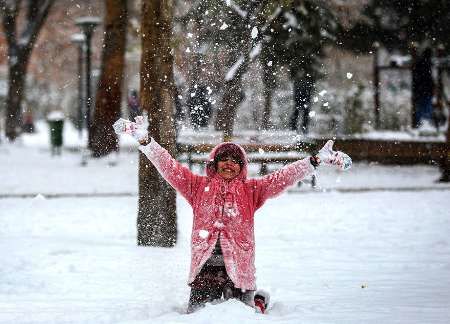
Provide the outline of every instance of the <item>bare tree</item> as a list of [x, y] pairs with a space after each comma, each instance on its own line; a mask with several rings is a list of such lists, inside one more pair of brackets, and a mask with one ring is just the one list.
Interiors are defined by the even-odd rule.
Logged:
[[[21, 0], [12, 1], [0, 0], [0, 11], [2, 18], [2, 22], [8, 46], [8, 91], [6, 103], [6, 122], [5, 129], [6, 137], [10, 140], [15, 140], [19, 134], [22, 123], [22, 105], [25, 89], [25, 84], [27, 69], [32, 50], [42, 27], [55, 0], [27, 0], [24, 5]], [[19, 31], [19, 22], [22, 22], [23, 28]]]
[[127, 16], [127, 0], [105, 0], [106, 5], [104, 43], [102, 55], [101, 74], [96, 94], [95, 109], [90, 131], [89, 146], [92, 152], [93, 156], [98, 157], [106, 155], [118, 149], [118, 139], [111, 126], [120, 116], [122, 93], [122, 87], [124, 75], [126, 40]]
[[[174, 112], [173, 58], [171, 50], [171, 44], [173, 5], [171, 0], [156, 1], [152, 0], [143, 0], [141, 22], [142, 41], [141, 74], [141, 107], [148, 112], [149, 130], [150, 135], [174, 156], [175, 150], [175, 134], [173, 118]], [[176, 243], [177, 232], [176, 217], [176, 193], [141, 153], [139, 169], [139, 205], [137, 225], [138, 235], [138, 244], [154, 246], [171, 247]]]
[[221, 105], [218, 110], [217, 117], [215, 123], [215, 129], [223, 132], [224, 136], [224, 140], [230, 140], [232, 137], [237, 108], [244, 98], [242, 87], [242, 78], [248, 69], [250, 64], [254, 58], [254, 52], [257, 45], [262, 38], [264, 27], [266, 23], [266, 17], [264, 17], [263, 11], [269, 2], [268, 0], [256, 0], [247, 3], [246, 10], [240, 8], [231, 1], [229, 6], [243, 19], [243, 26], [254, 26], [243, 37], [240, 45], [241, 55], [228, 70], [225, 79], [223, 95]]

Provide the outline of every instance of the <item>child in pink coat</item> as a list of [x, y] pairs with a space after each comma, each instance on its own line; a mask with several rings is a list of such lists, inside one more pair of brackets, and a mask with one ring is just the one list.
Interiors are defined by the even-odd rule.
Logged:
[[[191, 237], [191, 263], [188, 283], [191, 287], [188, 313], [209, 302], [223, 298], [235, 298], [251, 306], [255, 306], [254, 293], [256, 289], [255, 278], [255, 264], [254, 214], [268, 199], [277, 196], [290, 186], [311, 174], [318, 165], [322, 162], [348, 168], [351, 164], [350, 158], [345, 153], [332, 151], [332, 141], [328, 142], [317, 156], [302, 159], [287, 165], [275, 172], [260, 178], [247, 178], [247, 156], [242, 147], [237, 144], [228, 142], [219, 144], [212, 150], [206, 168], [206, 175], [197, 175], [175, 160], [168, 152], [152, 139], [147, 140], [147, 131], [138, 124], [122, 120], [122, 126], [118, 126], [119, 121], [114, 125], [118, 133], [125, 131], [135, 137], [142, 144], [139, 148], [155, 166], [164, 179], [188, 201], [193, 210], [193, 225]], [[260, 312], [264, 312], [265, 303], [255, 299]]]

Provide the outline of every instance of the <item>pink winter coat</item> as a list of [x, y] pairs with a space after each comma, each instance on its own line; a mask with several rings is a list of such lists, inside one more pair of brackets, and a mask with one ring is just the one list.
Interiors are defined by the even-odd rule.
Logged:
[[218, 238], [222, 249], [226, 271], [236, 287], [247, 290], [255, 290], [255, 265], [254, 214], [264, 203], [268, 199], [280, 194], [283, 190], [312, 173], [314, 169], [308, 158], [297, 161], [286, 166], [273, 173], [260, 178], [247, 179], [247, 160], [245, 151], [238, 144], [224, 143], [220, 144], [213, 149], [209, 158], [213, 160], [218, 149], [225, 145], [237, 145], [245, 161], [240, 173], [237, 177], [229, 181], [223, 179], [215, 172], [214, 163], [208, 163], [206, 176], [197, 175], [171, 157], [169, 153], [156, 142], [152, 140], [150, 144], [139, 148], [155, 166], [160, 173], [192, 206], [194, 218], [191, 239], [191, 265], [188, 283], [192, 282], [212, 253]]

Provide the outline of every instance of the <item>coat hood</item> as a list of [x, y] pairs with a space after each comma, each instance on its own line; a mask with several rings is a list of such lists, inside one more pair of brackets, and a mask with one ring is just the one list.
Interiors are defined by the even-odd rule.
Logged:
[[247, 155], [244, 149], [239, 145], [235, 143], [229, 142], [223, 142], [214, 147], [209, 156], [209, 160], [207, 164], [206, 171], [208, 177], [214, 177], [216, 174], [215, 157], [220, 153], [226, 152], [230, 151], [239, 155], [241, 159], [243, 164], [241, 168], [241, 171], [237, 178], [242, 179], [246, 179], [247, 175], [247, 165], [248, 167]]

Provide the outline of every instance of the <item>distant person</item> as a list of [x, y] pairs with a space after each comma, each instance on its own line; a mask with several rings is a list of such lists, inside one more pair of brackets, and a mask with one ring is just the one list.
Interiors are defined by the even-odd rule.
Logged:
[[433, 121], [433, 107], [432, 102], [434, 87], [434, 83], [432, 73], [432, 49], [428, 47], [423, 51], [422, 56], [419, 56], [412, 68], [412, 89], [415, 108], [415, 114], [414, 127], [416, 128], [421, 126], [423, 120]]
[[132, 136], [141, 144], [139, 148], [153, 164], [164, 179], [186, 199], [193, 208], [193, 226], [191, 236], [191, 265], [188, 283], [191, 289], [188, 312], [192, 312], [210, 302], [222, 299], [234, 298], [264, 313], [268, 301], [267, 294], [256, 292], [255, 263], [254, 214], [269, 199], [277, 196], [290, 186], [311, 174], [320, 163], [324, 163], [336, 166], [342, 169], [348, 169], [351, 165], [351, 158], [344, 153], [332, 150], [333, 141], [328, 141], [318, 154], [293, 162], [270, 174], [260, 178], [247, 178], [247, 155], [243, 148], [235, 143], [227, 142], [217, 145], [211, 152], [206, 168], [206, 175], [195, 174], [177, 161], [153, 139], [149, 137], [142, 117], [138, 117], [137, 122], [132, 122], [120, 119], [113, 125], [117, 134], [126, 133]]
[[313, 77], [309, 74], [305, 74], [305, 76], [301, 78], [296, 77], [294, 80], [293, 90], [294, 94], [294, 109], [290, 119], [290, 129], [294, 131], [298, 131], [298, 120], [301, 115], [301, 131], [303, 134], [307, 134], [309, 130], [311, 101], [314, 90], [314, 86], [315, 82]]
[[128, 104], [129, 116], [130, 120], [134, 120], [135, 118], [136, 117], [140, 115], [140, 105], [137, 91], [134, 89], [132, 89], [129, 94], [128, 99]]
[[212, 111], [212, 106], [209, 100], [208, 95], [208, 91], [207, 87], [203, 85], [200, 85], [195, 88], [191, 89], [187, 102], [187, 106], [189, 107], [189, 112], [191, 120], [191, 123], [194, 129], [204, 128], [208, 126]]
[[23, 122], [22, 131], [26, 133], [34, 133], [35, 131], [34, 121], [33, 114], [30, 112], [25, 112], [23, 115]]

